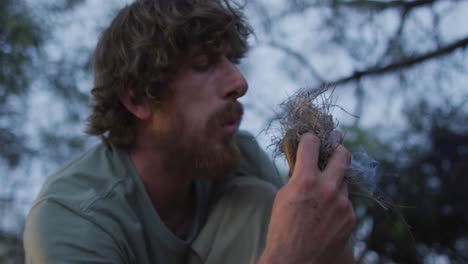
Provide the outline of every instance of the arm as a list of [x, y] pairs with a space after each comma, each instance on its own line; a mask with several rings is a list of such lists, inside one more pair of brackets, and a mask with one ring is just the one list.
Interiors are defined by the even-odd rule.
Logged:
[[336, 259], [338, 254], [345, 252], [342, 257], [349, 263], [353, 263], [351, 249], [345, 249], [350, 236], [355, 224], [355, 216], [351, 203], [348, 198], [347, 185], [344, 181], [344, 175], [349, 166], [351, 157], [348, 151], [341, 145], [337, 146], [329, 161], [328, 165], [322, 172], [317, 168], [320, 142], [316, 136], [306, 132], [302, 137], [298, 148], [295, 168], [290, 180], [278, 193], [274, 202], [270, 224], [268, 230], [266, 246], [259, 263], [313, 263], [317, 264], [338, 262], [342, 264], [341, 259]]
[[114, 240], [104, 231], [96, 225], [69, 207], [63, 205], [52, 201], [42, 201], [35, 205], [29, 214], [25, 229], [24, 238], [24, 243], [26, 258], [26, 263], [124, 263], [123, 259]]

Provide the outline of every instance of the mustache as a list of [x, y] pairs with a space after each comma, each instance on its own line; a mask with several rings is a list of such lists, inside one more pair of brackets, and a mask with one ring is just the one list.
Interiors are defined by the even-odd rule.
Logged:
[[223, 107], [214, 113], [210, 119], [210, 123], [214, 125], [224, 124], [235, 121], [239, 120], [242, 118], [244, 111], [242, 104], [236, 101], [232, 101], [223, 106]]

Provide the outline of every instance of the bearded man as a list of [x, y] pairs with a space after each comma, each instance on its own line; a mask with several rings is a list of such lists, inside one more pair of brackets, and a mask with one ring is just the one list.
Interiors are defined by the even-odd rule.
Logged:
[[247, 50], [247, 38], [251, 32], [239, 9], [225, 0], [137, 0], [120, 11], [100, 38], [94, 56], [95, 85], [92, 91], [95, 102], [88, 126], [88, 133], [100, 137], [103, 142], [48, 177], [30, 212], [25, 229], [24, 240], [27, 263], [333, 263], [352, 263], [352, 255], [347, 244], [355, 219], [343, 178], [351, 157], [344, 147], [338, 144], [327, 168], [321, 171], [317, 168], [319, 141], [313, 134], [302, 135], [297, 155], [296, 167], [290, 181], [283, 186], [274, 167], [249, 134], [237, 131], [243, 112], [242, 106], [237, 100], [247, 92], [247, 83], [236, 65]]

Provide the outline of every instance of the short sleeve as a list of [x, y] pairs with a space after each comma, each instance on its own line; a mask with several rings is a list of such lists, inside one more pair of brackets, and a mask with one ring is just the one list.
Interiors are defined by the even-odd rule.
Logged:
[[49, 200], [37, 203], [31, 210], [26, 223], [24, 235], [24, 243], [26, 258], [26, 263], [40, 264], [45, 263], [53, 264], [58, 263], [125, 263], [122, 252], [113, 238], [101, 228], [72, 207], [67, 206], [58, 202]]

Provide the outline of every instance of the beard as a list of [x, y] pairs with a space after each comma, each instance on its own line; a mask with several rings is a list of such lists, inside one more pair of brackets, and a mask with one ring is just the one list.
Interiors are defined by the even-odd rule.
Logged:
[[[220, 139], [220, 133], [222, 126], [231, 120], [236, 119], [240, 120], [243, 113], [243, 107], [238, 101], [228, 103], [228, 104], [214, 112], [209, 118], [205, 127], [202, 131], [192, 131], [183, 118], [181, 112], [165, 111], [168, 116], [165, 120], [164, 129], [157, 131], [156, 136], [158, 144], [158, 148], [162, 150], [165, 169], [169, 172], [182, 177], [202, 178], [212, 180], [221, 180], [232, 174], [238, 169], [240, 162], [240, 151], [234, 134], [226, 134], [223, 132]], [[155, 125], [161, 128], [161, 123]]]

